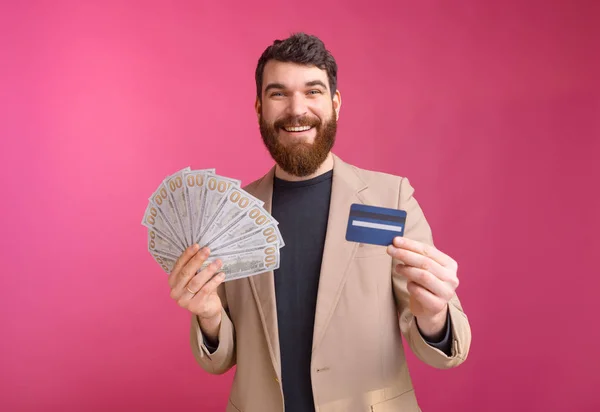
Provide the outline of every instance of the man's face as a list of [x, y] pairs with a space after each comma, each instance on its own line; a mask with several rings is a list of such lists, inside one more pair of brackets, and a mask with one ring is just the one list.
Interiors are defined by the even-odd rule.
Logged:
[[272, 157], [283, 170], [295, 176], [302, 177], [313, 174], [324, 161], [334, 144], [339, 110], [341, 102], [340, 95], [337, 90], [332, 100], [326, 71], [315, 67], [271, 60], [265, 66], [263, 74], [262, 102], [257, 99], [256, 108], [263, 140]]

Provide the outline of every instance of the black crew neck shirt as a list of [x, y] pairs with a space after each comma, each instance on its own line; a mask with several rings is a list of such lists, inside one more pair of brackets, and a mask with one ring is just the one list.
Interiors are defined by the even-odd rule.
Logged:
[[280, 249], [280, 267], [274, 273], [281, 360], [281, 374], [286, 412], [301, 412], [314, 411], [314, 404], [310, 369], [315, 311], [322, 259], [328, 220], [333, 174], [333, 170], [308, 180], [295, 182], [274, 178], [272, 205], [272, 215], [279, 223], [279, 229], [286, 245]]

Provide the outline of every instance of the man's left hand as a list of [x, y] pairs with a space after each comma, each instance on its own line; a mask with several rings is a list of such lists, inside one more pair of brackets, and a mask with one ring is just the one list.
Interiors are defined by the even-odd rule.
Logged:
[[407, 278], [407, 286], [410, 297], [410, 309], [417, 319], [419, 329], [426, 338], [437, 339], [444, 329], [446, 322], [449, 301], [454, 295], [459, 283], [457, 275], [458, 266], [456, 261], [432, 246], [414, 240], [401, 237], [396, 237], [393, 242], [388, 248], [387, 253], [394, 258], [405, 263], [396, 265], [395, 272]]

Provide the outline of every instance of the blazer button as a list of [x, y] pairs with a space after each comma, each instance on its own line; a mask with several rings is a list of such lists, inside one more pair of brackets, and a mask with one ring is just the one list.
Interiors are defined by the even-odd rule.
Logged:
[[273, 379], [278, 383], [279, 383], [279, 379], [276, 377]]

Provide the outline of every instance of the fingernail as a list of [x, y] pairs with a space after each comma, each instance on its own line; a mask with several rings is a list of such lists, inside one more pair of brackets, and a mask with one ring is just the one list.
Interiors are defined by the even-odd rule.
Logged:
[[226, 276], [224, 272], [222, 272], [218, 275], [220, 279], [224, 279]]
[[396, 249], [393, 245], [389, 245], [387, 249], [387, 253], [389, 254], [393, 254], [394, 253]]
[[193, 244], [192, 247], [192, 251], [197, 252], [195, 251], [199, 250], [199, 245], [197, 244]]
[[404, 241], [402, 237], [395, 237], [394, 240], [395, 245], [398, 246], [402, 245]]

